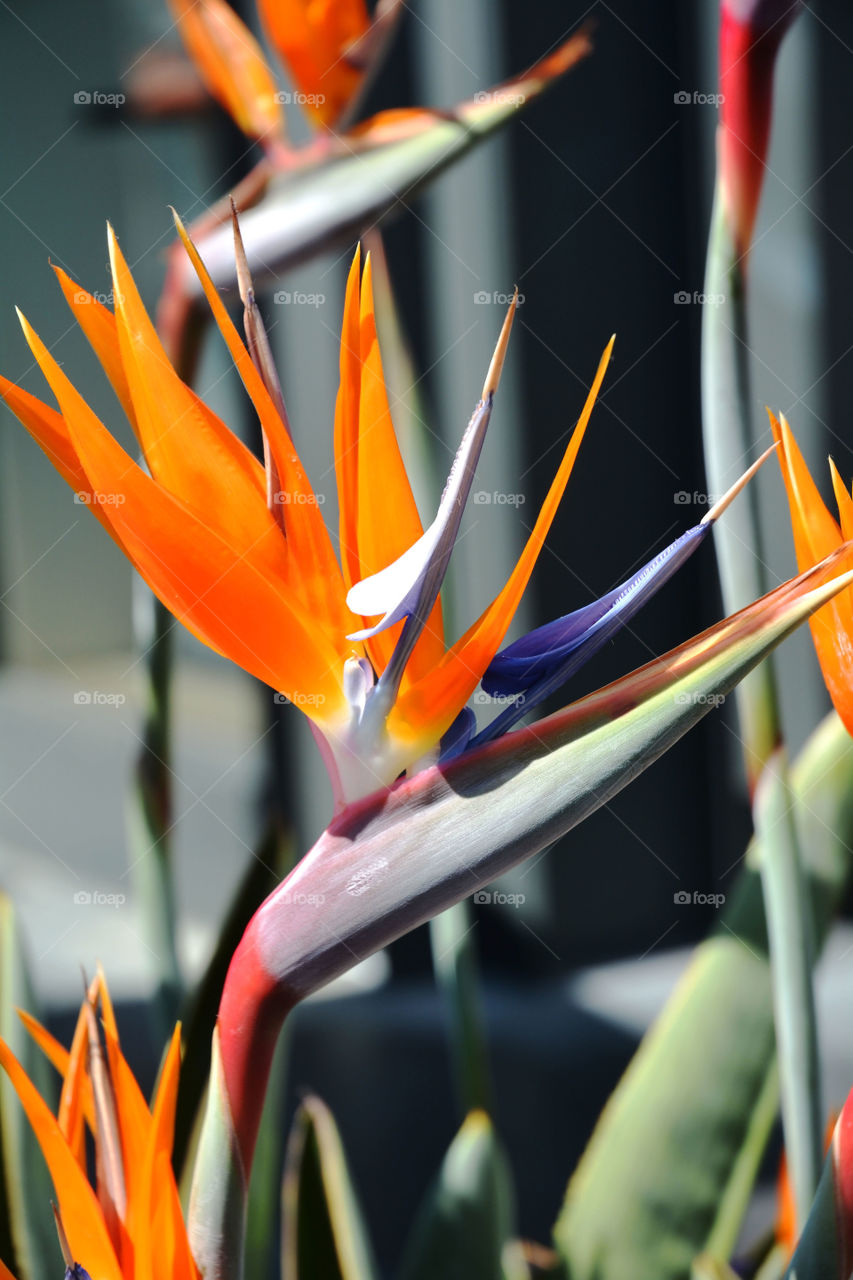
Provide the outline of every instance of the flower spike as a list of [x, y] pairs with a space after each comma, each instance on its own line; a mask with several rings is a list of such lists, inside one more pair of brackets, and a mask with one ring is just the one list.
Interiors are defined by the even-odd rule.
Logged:
[[594, 602], [530, 632], [497, 655], [487, 669], [482, 682], [484, 691], [492, 696], [518, 695], [516, 701], [502, 711], [495, 720], [471, 741], [472, 746], [492, 740], [507, 730], [559, 688], [602, 648], [678, 570], [702, 544], [716, 521], [778, 446], [774, 444], [766, 450], [712, 507], [698, 524], [683, 534], [621, 585]]

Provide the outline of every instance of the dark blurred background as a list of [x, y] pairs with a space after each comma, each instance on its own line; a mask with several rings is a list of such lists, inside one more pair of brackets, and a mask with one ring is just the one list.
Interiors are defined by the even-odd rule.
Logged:
[[[367, 109], [423, 103], [445, 107], [530, 65], [584, 21], [594, 22], [595, 52], [523, 116], [415, 200], [384, 228], [393, 280], [413, 355], [433, 472], [423, 483], [432, 500], [479, 389], [503, 309], [475, 298], [519, 287], [524, 299], [479, 484], [485, 492], [524, 493], [525, 504], [473, 506], [455, 564], [449, 607], [461, 631], [503, 582], [549, 483], [609, 335], [617, 332], [616, 352], [574, 474], [514, 633], [584, 603], [614, 586], [705, 513], [698, 374], [704, 252], [713, 176], [716, 4], [413, 0]], [[518, 1172], [521, 1232], [543, 1238], [591, 1125], [645, 1024], [670, 988], [688, 947], [713, 924], [713, 908], [676, 906], [675, 892], [727, 893], [750, 832], [734, 710], [727, 704], [599, 814], [500, 886], [525, 900], [522, 907], [472, 906], [495, 1079], [495, 1117]], [[126, 1005], [126, 1025], [149, 1072], [156, 1060], [139, 1011], [151, 978], [123, 856], [122, 791], [138, 742], [141, 689], [131, 630], [131, 571], [8, 414], [0, 434], [3, 768], [0, 808], [0, 883], [19, 901], [31, 941], [37, 986], [57, 1017], [76, 1001], [77, 962], [103, 958]], [[0, 167], [2, 370], [34, 392], [42, 390], [11, 310], [17, 302], [122, 440], [130, 440], [62, 306], [46, 261], [59, 263], [90, 289], [108, 291], [104, 218], [112, 220], [147, 301], [154, 307], [171, 238], [170, 203], [190, 222], [230, 189], [257, 158], [221, 111], [198, 98], [169, 120], [145, 118], [135, 97], [154, 59], [180, 53], [164, 4], [35, 2], [1, 6], [0, 71], [5, 125]], [[763, 404], [786, 411], [820, 477], [828, 450], [849, 477], [851, 218], [853, 13], [826, 0], [805, 8], [781, 54], [770, 166], [752, 262], [756, 453], [769, 440]], [[351, 991], [298, 1012], [291, 1084], [318, 1090], [338, 1115], [383, 1262], [395, 1258], [418, 1201], [458, 1122], [444, 1037], [445, 1012], [432, 986], [429, 933], [420, 929], [363, 972]], [[185, 638], [181, 641], [175, 777], [182, 960], [197, 973], [257, 831], [271, 773], [307, 849], [328, 814], [325, 784], [297, 712], [273, 713], [269, 695]], [[285, 287], [325, 294], [311, 315], [266, 305], [295, 431], [319, 490], [328, 482], [345, 249], [292, 272]], [[597, 687], [684, 640], [722, 616], [710, 544], [578, 678], [562, 701]], [[807, 636], [788, 642], [780, 664], [786, 724], [795, 747], [827, 704]], [[795, 571], [781, 483], [771, 464], [758, 480], [774, 581]], [[230, 423], [254, 430], [220, 351], [209, 346], [197, 386]], [[129, 902], [111, 916], [74, 907], [75, 891], [124, 886]], [[114, 690], [126, 700], [117, 708], [79, 707], [72, 695], [86, 689]], [[74, 97], [91, 89], [126, 94], [125, 105], [95, 111]], [[733, 459], [732, 481], [751, 459]]]

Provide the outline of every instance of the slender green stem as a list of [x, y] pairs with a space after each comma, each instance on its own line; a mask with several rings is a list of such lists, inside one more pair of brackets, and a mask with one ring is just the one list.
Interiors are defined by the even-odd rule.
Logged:
[[[821, 1165], [821, 1116], [817, 1033], [812, 982], [813, 957], [812, 922], [804, 882], [793, 801], [782, 740], [776, 684], [772, 664], [768, 660], [741, 683], [736, 696], [756, 833], [763, 843], [762, 880], [770, 944], [775, 1026], [780, 1069], [783, 1120], [798, 1221], [804, 1223], [815, 1194]], [[708, 253], [702, 333], [702, 404], [707, 478], [712, 493], [725, 490], [728, 474], [742, 468], [754, 445], [751, 421], [746, 275], [730, 234], [718, 183]], [[767, 590], [767, 575], [756, 490], [753, 486], [714, 531], [726, 612], [736, 611]]]
[[481, 1007], [478, 960], [475, 944], [475, 928], [468, 903], [465, 899], [434, 918], [430, 923], [430, 935], [434, 970], [438, 984], [446, 999], [450, 1022], [450, 1040], [456, 1090], [463, 1115], [476, 1108], [491, 1111], [492, 1093], [486, 1038]]
[[[755, 444], [752, 431], [746, 307], [746, 282], [741, 263], [735, 253], [719, 194], [715, 200], [707, 261], [702, 326], [702, 415], [707, 481], [712, 495], [722, 494], [750, 460]], [[713, 530], [726, 613], [735, 612], [771, 588], [763, 546], [757, 486], [751, 484]], [[766, 661], [739, 685], [736, 695], [748, 779], [752, 787], [779, 740], [778, 698], [772, 664]]]
[[765, 767], [757, 787], [754, 809], [756, 832], [764, 851], [761, 868], [772, 977], [777, 1048], [781, 1067], [783, 1124], [799, 1227], [804, 1224], [815, 1195], [822, 1168], [822, 1115], [817, 1033], [812, 982], [815, 953], [814, 927], [801, 866], [785, 752], [781, 748]]
[[146, 680], [146, 705], [141, 747], [128, 802], [128, 838], [131, 867], [142, 914], [143, 936], [156, 970], [157, 988], [154, 1007], [160, 1035], [167, 1034], [174, 1023], [183, 989], [176, 947], [176, 914], [172, 868], [171, 717], [172, 633], [174, 622], [170, 613], [142, 587], [136, 605], [137, 628]]

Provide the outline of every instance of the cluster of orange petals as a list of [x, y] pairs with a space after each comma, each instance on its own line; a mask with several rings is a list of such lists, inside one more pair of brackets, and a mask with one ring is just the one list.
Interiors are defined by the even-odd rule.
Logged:
[[[774, 437], [780, 444], [779, 454], [790, 510], [798, 566], [801, 571], [810, 568], [828, 554], [853, 538], [853, 500], [831, 459], [830, 468], [839, 517], [837, 522], [827, 509], [784, 416], [779, 421], [770, 413]], [[812, 617], [810, 626], [823, 677], [835, 708], [848, 731], [853, 735], [853, 589], [847, 587]]]
[[[69, 1052], [29, 1015], [21, 1014], [25, 1027], [63, 1079], [58, 1111], [55, 1116], [6, 1044], [0, 1040], [0, 1063], [13, 1085], [40, 1146], [54, 1185], [60, 1213], [74, 1259], [95, 1280], [196, 1280], [199, 1274], [191, 1255], [171, 1161], [171, 1156], [180, 1059], [180, 1026], [176, 1027], [163, 1062], [155, 1095], [150, 1109], [121, 1051], [112, 1004], [103, 974], [98, 974], [84, 1001]], [[119, 1208], [105, 1168], [110, 1158], [105, 1110], [117, 1121], [122, 1202]], [[100, 1005], [105, 1075], [96, 1079], [91, 1048], [92, 1011]], [[94, 1188], [87, 1177], [86, 1129], [95, 1137], [97, 1184]], [[45, 1205], [45, 1232], [52, 1231], [49, 1205]], [[14, 1279], [0, 1261], [0, 1280]]]
[[[97, 355], [133, 427], [149, 475], [101, 423], [25, 319], [24, 333], [60, 407], [58, 412], [2, 377], [0, 393], [59, 471], [101, 521], [158, 597], [196, 637], [297, 703], [330, 738], [343, 733], [352, 713], [343, 691], [345, 662], [367, 653], [378, 676], [385, 669], [402, 622], [361, 645], [346, 636], [372, 621], [352, 615], [345, 604], [349, 587], [397, 559], [424, 533], [393, 428], [377, 337], [369, 260], [362, 275], [357, 253], [347, 287], [341, 346], [341, 379], [335, 420], [335, 458], [340, 518], [340, 561], [289, 432], [185, 232], [179, 227], [217, 323], [254, 406], [273, 457], [281, 490], [269, 506], [264, 467], [172, 368], [113, 235], [109, 233], [115, 314], [56, 269], [63, 293]], [[578, 423], [524, 549], [503, 590], [458, 641], [447, 649], [437, 604], [408, 663], [387, 723], [388, 736], [401, 746], [389, 780], [435, 745], [471, 696], [507, 631], [569, 478], [612, 349], [612, 342], [603, 356]]]
[[[268, 37], [290, 73], [296, 100], [315, 123], [330, 128], [340, 121], [358, 94], [364, 80], [365, 66], [357, 47], [371, 29], [371, 20], [364, 0], [259, 0], [259, 9]], [[267, 144], [285, 139], [284, 94], [277, 92], [277, 82], [258, 42], [226, 0], [169, 0], [178, 29], [209, 91], [227, 109], [243, 132]]]

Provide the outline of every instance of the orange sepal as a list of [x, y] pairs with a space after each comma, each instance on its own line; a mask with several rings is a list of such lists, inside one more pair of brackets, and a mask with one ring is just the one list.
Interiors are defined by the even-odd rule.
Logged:
[[18, 1015], [28, 1033], [63, 1079], [57, 1119], [62, 1134], [75, 1154], [82, 1169], [86, 1170], [84, 1132], [84, 1119], [94, 1133], [95, 1120], [94, 1103], [91, 1084], [86, 1073], [87, 1038], [84, 1010], [80, 1010], [70, 1053], [35, 1019], [23, 1010], [18, 1010]]
[[181, 1250], [181, 1271], [177, 1274], [168, 1268], [170, 1250], [160, 1251], [160, 1234], [153, 1231], [155, 1220], [168, 1213], [170, 1224], [169, 1234], [173, 1243], [187, 1237], [180, 1216], [176, 1222], [173, 1213], [181, 1214], [177, 1197], [171, 1194], [174, 1184], [170, 1163], [180, 1062], [180, 1023], [175, 1028], [163, 1066], [151, 1114], [151, 1122], [137, 1189], [129, 1206], [128, 1215], [137, 1244], [135, 1280], [178, 1280], [178, 1275], [196, 1275], [194, 1267], [187, 1272], [188, 1250]]
[[98, 1280], [122, 1280], [122, 1273], [107, 1231], [97, 1197], [60, 1130], [57, 1121], [6, 1044], [0, 1039], [0, 1062], [19, 1098], [38, 1142], [52, 1179], [74, 1257]]
[[137, 432], [135, 412], [131, 395], [121, 358], [114, 314], [86, 290], [77, 285], [59, 266], [51, 264], [67, 303], [102, 366], [119, 401], [135, 432]]
[[300, 594], [317, 626], [323, 628], [329, 643], [336, 644], [344, 657], [361, 649], [342, 641], [347, 632], [355, 628], [354, 618], [346, 608], [342, 576], [318, 502], [292, 441], [241, 339], [238, 334], [194, 245], [179, 218], [175, 215], [177, 230], [196, 272], [218, 327], [254, 407], [274, 458], [286, 501], [284, 507], [286, 533], [294, 567], [289, 582], [290, 589]]
[[243, 443], [179, 377], [171, 365], [145, 308], [111, 227], [109, 240], [116, 310], [117, 340], [138, 426], [138, 436], [149, 470], [158, 483], [191, 508], [202, 520], [258, 563], [268, 575], [286, 581], [288, 573], [287, 549], [279, 527], [268, 508], [263, 468]]
[[[336, 417], [336, 467], [343, 467], [339, 482], [341, 517], [342, 558], [348, 586], [390, 565], [422, 536], [423, 528], [401, 454], [390, 410], [376, 327], [370, 255], [366, 259], [360, 290], [352, 271], [347, 291], [341, 350], [341, 389]], [[433, 669], [445, 653], [441, 607], [437, 602], [407, 666], [407, 680], [416, 679]], [[400, 623], [365, 642], [376, 671], [384, 671], [404, 624]]]
[[178, 29], [209, 91], [226, 108], [242, 132], [262, 142], [285, 139], [284, 118], [276, 91], [276, 82], [255, 37], [225, 0], [168, 0]]
[[369, 29], [370, 19], [364, 0], [259, 0], [259, 10], [270, 40], [290, 72], [297, 87], [306, 100], [303, 105], [307, 113], [323, 125], [331, 126], [338, 120], [360, 88], [364, 72], [347, 60], [347, 51]]
[[97, 419], [26, 321], [22, 320], [28, 343], [61, 406], [72, 442], [95, 489], [113, 498], [111, 517], [136, 568], [165, 605], [203, 640], [272, 687], [294, 698], [307, 689], [319, 698], [309, 713], [321, 722], [334, 718], [345, 706], [338, 655], [308, 615], [247, 556], [200, 522], [196, 515], [141, 470]]
[[[779, 455], [790, 511], [796, 557], [801, 571], [809, 568], [842, 543], [842, 531], [827, 509], [811, 476], [786, 420], [782, 417], [780, 422], [770, 413], [774, 438], [781, 443]], [[809, 624], [823, 677], [834, 706], [848, 731], [853, 735], [853, 591], [848, 587], [811, 617]]]
[[123, 552], [125, 547], [110, 518], [108, 508], [96, 501], [92, 486], [71, 441], [62, 415], [4, 377], [0, 374], [0, 395], [80, 500], [96, 517]]
[[439, 739], [468, 700], [501, 643], [524, 591], [571, 474], [599, 390], [610, 359], [615, 339], [611, 339], [604, 351], [582, 412], [527, 542], [504, 588], [478, 619], [449, 651], [436, 670], [402, 692], [388, 718], [389, 733], [397, 739], [421, 741], [425, 748]]

